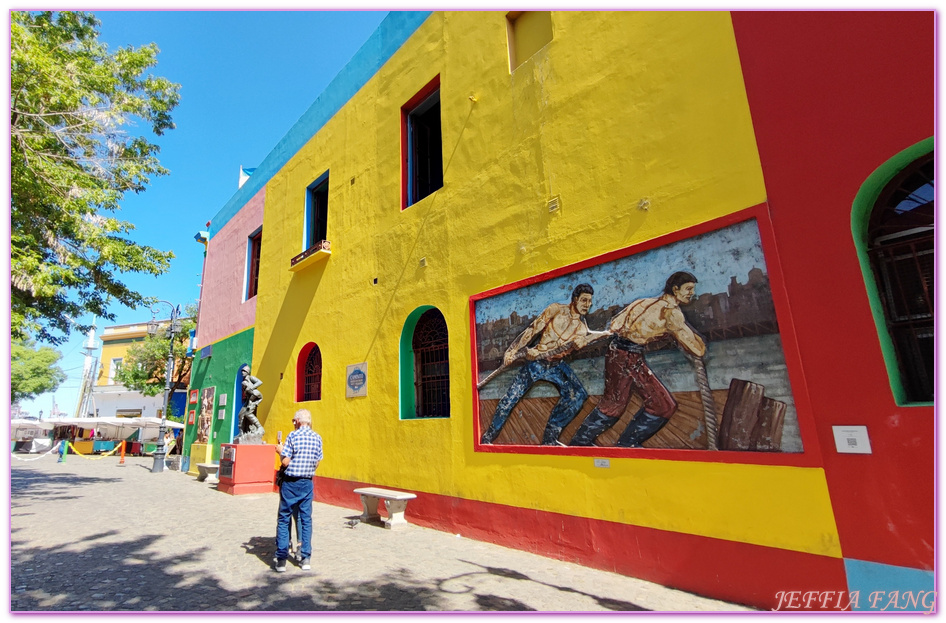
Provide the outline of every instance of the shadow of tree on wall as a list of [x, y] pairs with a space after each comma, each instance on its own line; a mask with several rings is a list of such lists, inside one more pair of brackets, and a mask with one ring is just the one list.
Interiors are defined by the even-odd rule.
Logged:
[[381, 580], [345, 582], [317, 576], [319, 572], [258, 575], [259, 567], [271, 568], [275, 547], [273, 537], [253, 537], [242, 546], [250, 561], [243, 556], [219, 562], [221, 576], [253, 574], [256, 587], [231, 590], [220, 580], [200, 570], [208, 548], [200, 547], [166, 556], [153, 554], [163, 537], [151, 535], [116, 542], [117, 531], [107, 530], [83, 539], [80, 551], [64, 550], [60, 547], [29, 546], [13, 534], [11, 557], [11, 611], [331, 611], [443, 611], [457, 608], [447, 594], [470, 593], [470, 610], [489, 611], [522, 611], [535, 609], [518, 600], [476, 589], [477, 579], [502, 578], [535, 584], [590, 596], [606, 608], [618, 611], [643, 610], [633, 603], [598, 597], [570, 588], [539, 582], [514, 570], [474, 565], [482, 570], [434, 580], [418, 578], [410, 569], [400, 568]]

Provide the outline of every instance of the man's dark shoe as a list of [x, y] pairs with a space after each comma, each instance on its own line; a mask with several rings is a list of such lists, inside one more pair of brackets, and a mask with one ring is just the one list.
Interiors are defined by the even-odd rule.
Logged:
[[285, 572], [287, 569], [287, 559], [277, 559], [275, 566], [275, 571], [279, 573]]
[[301, 561], [301, 569], [304, 570], [309, 570], [311, 569], [310, 560], [309, 558], [303, 558]]

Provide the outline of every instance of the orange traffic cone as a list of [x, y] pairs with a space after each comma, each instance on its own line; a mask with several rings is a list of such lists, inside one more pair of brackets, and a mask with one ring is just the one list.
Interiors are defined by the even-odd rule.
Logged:
[[121, 456], [120, 461], [118, 465], [121, 466], [125, 465], [125, 445], [126, 441], [122, 440], [121, 445]]

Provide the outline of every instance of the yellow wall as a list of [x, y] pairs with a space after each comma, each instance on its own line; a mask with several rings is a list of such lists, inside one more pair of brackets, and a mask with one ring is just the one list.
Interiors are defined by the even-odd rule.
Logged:
[[[838, 538], [821, 469], [614, 458], [610, 470], [595, 469], [590, 458], [474, 452], [469, 297], [474, 294], [700, 223], [765, 201], [765, 192], [729, 14], [706, 12], [552, 13], [553, 40], [510, 75], [505, 13], [434, 13], [393, 57], [267, 185], [263, 233], [268, 243], [263, 245], [253, 367], [265, 384], [261, 413], [269, 442], [291, 430], [291, 415], [300, 405], [309, 408], [326, 447], [321, 475], [840, 557]], [[451, 418], [435, 420], [398, 420], [398, 343], [405, 318], [420, 305], [436, 305], [447, 319], [451, 359]], [[406, 210], [400, 211], [400, 106], [440, 73], [445, 187]], [[332, 243], [332, 257], [293, 274], [289, 259], [300, 252], [305, 188], [328, 168], [330, 172], [328, 237]], [[322, 401], [295, 403], [296, 356], [309, 340], [319, 344], [323, 361]], [[368, 397], [345, 399], [345, 365], [368, 361]], [[560, 195], [561, 209], [550, 214], [546, 200]]]
[[108, 379], [111, 360], [117, 358], [125, 359], [127, 350], [136, 342], [141, 341], [146, 337], [147, 333], [146, 325], [125, 325], [116, 327], [108, 327], [102, 335], [102, 348], [96, 385], [102, 386], [109, 385]]

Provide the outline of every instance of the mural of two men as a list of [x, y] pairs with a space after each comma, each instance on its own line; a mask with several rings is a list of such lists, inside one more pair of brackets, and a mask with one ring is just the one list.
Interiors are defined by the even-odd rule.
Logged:
[[[677, 404], [670, 392], [651, 370], [643, 355], [648, 344], [671, 337], [691, 356], [703, 357], [707, 346], [687, 322], [679, 306], [690, 303], [694, 295], [697, 278], [689, 272], [677, 271], [669, 277], [660, 297], [636, 299], [613, 318], [605, 331], [591, 331], [584, 319], [591, 307], [594, 288], [586, 283], [574, 287], [569, 305], [552, 303], [506, 350], [500, 370], [525, 360], [496, 409], [489, 426], [482, 436], [481, 443], [492, 444], [502, 429], [514, 407], [537, 381], [544, 380], [556, 386], [560, 397], [550, 414], [542, 440], [543, 445], [562, 445], [558, 438], [562, 431], [578, 414], [588, 395], [581, 381], [565, 360], [566, 356], [599, 341], [610, 338], [605, 361], [604, 394], [595, 408], [582, 422], [568, 445], [590, 446], [598, 436], [618, 422], [635, 392], [643, 399], [641, 406], [615, 444], [620, 447], [638, 447], [661, 429], [675, 412]], [[482, 388], [495, 373], [479, 383]]]

